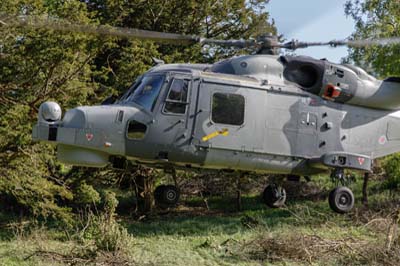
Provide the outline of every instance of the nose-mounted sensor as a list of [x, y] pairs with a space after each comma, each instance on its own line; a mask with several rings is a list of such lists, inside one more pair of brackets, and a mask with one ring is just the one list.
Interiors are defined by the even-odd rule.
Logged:
[[61, 107], [56, 103], [54, 102], [46, 102], [42, 104], [41, 105], [39, 109], [39, 119], [43, 121], [43, 120], [50, 123], [58, 121], [61, 119], [62, 113]]

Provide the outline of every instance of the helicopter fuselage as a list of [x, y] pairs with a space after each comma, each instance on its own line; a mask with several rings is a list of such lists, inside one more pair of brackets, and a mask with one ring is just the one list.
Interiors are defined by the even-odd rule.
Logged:
[[[71, 164], [96, 167], [103, 167], [110, 163], [117, 165], [126, 160], [138, 164], [144, 164], [161, 168], [170, 167], [192, 169], [208, 169], [268, 173], [311, 175], [335, 168], [347, 168], [370, 172], [373, 159], [400, 151], [400, 115], [394, 110], [379, 109], [333, 101], [306, 90], [284, 77], [284, 68], [276, 56], [261, 55], [240, 57], [231, 62], [232, 70], [217, 71], [223, 64], [214, 66], [208, 65], [160, 65], [141, 76], [131, 89], [115, 103], [101, 106], [79, 107], [67, 111], [62, 120], [49, 121], [39, 112], [39, 121], [32, 132], [35, 140], [46, 141], [57, 145], [59, 161]], [[240, 69], [241, 75], [234, 74]]]

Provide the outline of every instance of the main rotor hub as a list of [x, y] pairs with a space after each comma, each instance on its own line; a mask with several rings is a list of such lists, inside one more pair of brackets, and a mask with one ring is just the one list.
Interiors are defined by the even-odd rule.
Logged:
[[257, 38], [257, 42], [261, 44], [261, 46], [259, 50], [258, 49], [257, 54], [261, 54], [278, 55], [279, 53], [279, 48], [280, 44], [279, 43], [278, 38], [276, 35], [266, 34], [258, 37]]

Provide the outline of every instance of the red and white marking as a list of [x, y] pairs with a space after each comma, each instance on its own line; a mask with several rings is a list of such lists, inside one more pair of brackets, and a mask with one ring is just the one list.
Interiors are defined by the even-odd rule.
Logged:
[[86, 133], [86, 138], [88, 142], [89, 140], [89, 142], [93, 139], [94, 135], [91, 133]]
[[386, 142], [387, 141], [386, 136], [382, 135], [383, 136], [379, 137], [378, 142], [380, 145], [384, 145]]

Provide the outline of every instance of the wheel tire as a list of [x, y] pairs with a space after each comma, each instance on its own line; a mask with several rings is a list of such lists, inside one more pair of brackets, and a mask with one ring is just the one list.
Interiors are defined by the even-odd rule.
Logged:
[[353, 192], [348, 188], [346, 187], [337, 187], [331, 191], [328, 199], [330, 208], [334, 211], [341, 214], [346, 213], [351, 211], [354, 206], [355, 200]]
[[154, 191], [154, 199], [156, 204], [158, 205], [162, 200], [162, 195], [165, 188], [165, 185], [160, 185], [159, 187], [158, 185]]
[[170, 185], [160, 185], [155, 189], [154, 193], [154, 197], [156, 204], [157, 205], [161, 207], [171, 207], [176, 205], [179, 200], [180, 195], [179, 191], [176, 186]]
[[286, 199], [286, 192], [284, 188], [275, 184], [269, 184], [264, 190], [262, 196], [264, 203], [268, 206], [272, 208], [279, 208], [283, 206], [284, 206]]

